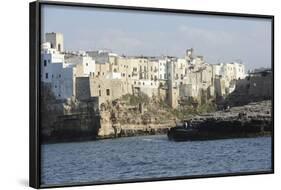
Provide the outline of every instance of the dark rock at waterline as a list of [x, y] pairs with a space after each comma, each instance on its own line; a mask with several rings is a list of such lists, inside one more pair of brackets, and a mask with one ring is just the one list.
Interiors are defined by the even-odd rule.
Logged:
[[248, 105], [230, 108], [226, 110], [197, 116], [190, 120], [183, 121], [181, 125], [174, 127], [169, 130], [167, 134], [169, 139], [177, 141], [192, 140], [202, 140], [217, 139], [226, 138], [249, 137], [258, 136], [271, 135], [273, 128], [272, 118], [271, 113], [271, 101], [264, 101], [262, 102], [250, 103]]

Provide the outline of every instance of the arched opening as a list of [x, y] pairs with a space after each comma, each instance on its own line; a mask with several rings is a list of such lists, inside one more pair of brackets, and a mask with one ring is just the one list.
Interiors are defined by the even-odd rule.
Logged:
[[61, 44], [58, 44], [58, 51], [61, 51]]

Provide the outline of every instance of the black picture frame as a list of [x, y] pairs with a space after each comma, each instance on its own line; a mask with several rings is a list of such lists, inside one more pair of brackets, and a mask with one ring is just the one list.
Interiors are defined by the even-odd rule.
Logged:
[[[274, 174], [274, 15], [265, 15], [253, 14], [239, 13], [217, 12], [192, 10], [174, 9], [161, 8], [143, 7], [97, 4], [66, 2], [44, 1], [34, 1], [29, 4], [29, 31], [29, 51], [30, 63], [29, 67], [30, 77], [30, 97], [29, 101], [30, 111], [29, 143], [29, 186], [35, 188], [45, 188], [79, 186], [91, 185], [110, 184], [116, 184], [154, 181], [175, 180], [202, 178], [222, 177], [231, 176], [257, 175], [260, 174]], [[41, 26], [41, 9], [42, 5], [70, 6], [71, 7], [81, 7], [104, 8], [110, 10], [121, 10], [142, 11], [153, 12], [178, 13], [200, 15], [208, 15], [227, 16], [245, 18], [256, 18], [271, 19], [271, 49], [272, 47], [271, 56], [271, 65], [273, 77], [272, 86], [272, 122], [273, 126], [272, 137], [272, 153], [271, 158], [272, 170], [263, 172], [246, 172], [206, 175], [185, 176], [175, 177], [156, 178], [141, 180], [112, 181], [97, 183], [76, 183], [53, 185], [42, 185], [40, 178], [41, 173], [40, 134], [40, 123], [41, 119], [40, 112], [40, 70]]]

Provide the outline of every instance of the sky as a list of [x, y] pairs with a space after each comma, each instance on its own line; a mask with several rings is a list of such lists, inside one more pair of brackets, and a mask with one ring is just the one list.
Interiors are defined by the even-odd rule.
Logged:
[[61, 32], [64, 36], [64, 50], [91, 50], [106, 49], [121, 55], [133, 55], [156, 56], [167, 55], [180, 57], [184, 57], [186, 49], [193, 48], [195, 55], [202, 55], [207, 63], [211, 63], [239, 61], [245, 64], [247, 69], [251, 69], [263, 67], [271, 67], [271, 20], [269, 19], [222, 16], [183, 14], [151, 12], [106, 9], [78, 7], [72, 7], [49, 5], [44, 5], [42, 11], [42, 32]]

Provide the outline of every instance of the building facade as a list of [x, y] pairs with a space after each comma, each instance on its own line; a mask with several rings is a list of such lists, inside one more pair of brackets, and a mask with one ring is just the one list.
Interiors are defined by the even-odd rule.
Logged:
[[63, 48], [63, 36], [58, 33], [46, 33], [46, 42], [42, 44], [42, 63], [41, 80], [46, 83], [50, 83], [55, 94], [58, 99], [65, 99], [73, 97], [83, 100], [94, 97], [99, 99], [99, 104], [119, 98], [127, 94], [131, 94], [135, 95], [143, 93], [150, 97], [166, 101], [171, 107], [176, 108], [185, 102], [191, 99], [200, 103], [208, 100], [213, 99], [217, 96], [225, 96], [235, 90], [235, 81], [245, 78], [245, 65], [235, 62], [230, 63], [210, 64], [206, 63], [203, 56], [196, 56], [193, 49], [186, 50], [185, 57], [181, 58], [164, 56], [159, 57], [129, 56], [119, 55], [105, 50], [82, 52], [66, 52]]

